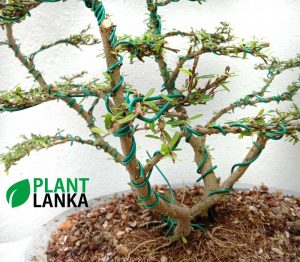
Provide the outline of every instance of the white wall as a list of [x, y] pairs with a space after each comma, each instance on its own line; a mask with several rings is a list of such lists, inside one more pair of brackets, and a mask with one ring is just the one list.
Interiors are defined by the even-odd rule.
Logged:
[[[61, 211], [60, 209], [33, 209], [31, 202], [12, 210], [5, 201], [5, 192], [11, 184], [24, 178], [47, 177], [53, 181], [56, 177], [89, 177], [88, 196], [90, 198], [128, 188], [128, 176], [123, 168], [114, 164], [104, 153], [88, 146], [67, 144], [38, 153], [32, 153], [30, 158], [26, 157], [6, 176], [2, 168], [0, 172], [0, 241], [15, 240], [31, 234], [41, 225]], [[299, 51], [300, 5], [298, 0], [266, 0], [262, 1], [222, 0], [210, 0], [202, 5], [183, 0], [159, 9], [163, 22], [163, 31], [175, 28], [187, 31], [192, 27], [213, 30], [220, 21], [228, 21], [235, 30], [236, 35], [248, 40], [255, 35], [271, 43], [271, 54], [285, 59], [293, 56]], [[36, 49], [43, 43], [56, 40], [78, 32], [88, 24], [92, 24], [92, 32], [98, 34], [94, 16], [81, 1], [70, 0], [64, 3], [44, 4], [32, 12], [32, 17], [25, 22], [15, 26], [15, 35], [22, 43], [21, 47], [26, 54]], [[84, 122], [63, 103], [54, 101], [28, 110], [15, 113], [0, 114], [0, 152], [5, 152], [5, 146], [11, 146], [18, 141], [21, 134], [55, 134], [57, 128], [64, 129], [66, 133], [88, 137], [89, 133]], [[263, 182], [274, 187], [297, 190], [300, 183], [299, 165], [300, 145], [293, 146], [283, 141], [271, 141], [260, 158], [249, 169], [248, 173], [242, 178], [240, 182], [258, 184]], [[227, 64], [239, 74], [230, 84], [231, 93], [219, 93], [214, 101], [205, 106], [199, 106], [189, 109], [192, 113], [207, 113], [208, 116], [197, 121], [205, 121], [215, 111], [244, 96], [263, 84], [262, 79], [265, 74], [252, 68], [259, 60], [251, 58], [245, 61], [210, 55], [201, 57], [199, 73], [222, 73]], [[104, 59], [95, 56], [101, 53], [101, 46], [84, 48], [82, 52], [71, 47], [56, 47], [39, 55], [35, 66], [42, 71], [49, 84], [60, 76], [87, 70], [90, 77], [102, 77], [101, 72], [105, 71]], [[108, 13], [113, 14], [112, 19], [118, 26], [117, 33], [124, 34], [141, 35], [145, 29], [143, 21], [147, 16], [144, 1], [119, 1], [104, 1]], [[218, 165], [217, 175], [224, 178], [228, 175], [233, 164], [242, 160], [252, 139], [238, 140], [236, 136], [230, 135], [224, 137], [209, 137], [208, 142], [213, 149], [214, 162]], [[0, 47], [0, 89], [14, 88], [18, 84], [29, 88], [33, 82], [26, 71], [14, 57], [13, 52], [4, 47]], [[142, 91], [155, 86], [158, 92], [162, 83], [156, 65], [148, 59], [146, 64], [138, 63], [130, 65], [126, 62], [122, 69], [126, 81]], [[182, 183], [195, 182], [197, 175], [190, 148], [182, 143], [183, 150], [178, 155], [178, 161], [175, 166], [168, 160], [161, 162], [160, 166], [172, 183]], [[284, 91], [286, 85], [298, 77], [299, 70], [284, 73], [272, 85], [272, 94], [276, 95]], [[143, 162], [146, 158], [146, 149], [152, 152], [160, 147], [152, 140], [145, 138], [140, 134], [137, 138], [139, 156]], [[224, 120], [237, 119], [246, 113], [236, 109], [236, 115], [225, 115]], [[105, 113], [104, 103], [97, 106], [96, 117]], [[153, 183], [163, 183], [157, 172], [152, 179]], [[251, 106], [247, 114], [254, 115], [260, 110]], [[176, 60], [176, 56], [169, 56], [169, 62], [173, 67]], [[174, 46], [185, 46], [181, 39], [174, 41]], [[280, 109], [288, 109], [289, 103], [280, 104]], [[0, 30], [0, 39], [4, 40], [4, 31]], [[264, 107], [269, 108], [276, 104], [270, 104]], [[299, 94], [295, 100], [299, 105]], [[183, 83], [180, 77], [178, 84]], [[100, 117], [98, 123], [102, 122]]]

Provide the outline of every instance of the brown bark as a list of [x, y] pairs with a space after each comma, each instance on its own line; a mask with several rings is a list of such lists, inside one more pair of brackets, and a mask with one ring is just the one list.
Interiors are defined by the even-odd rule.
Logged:
[[[165, 216], [171, 217], [175, 222], [176, 220], [178, 226], [175, 232], [178, 236], [185, 236], [189, 235], [191, 231], [190, 218], [190, 209], [184, 205], [170, 204], [162, 200], [160, 200], [157, 206], [153, 210]], [[108, 67], [112, 65], [117, 62], [117, 56], [113, 53], [113, 49], [109, 40], [109, 37], [112, 31], [113, 25], [109, 19], [105, 19], [100, 26], [100, 32], [102, 40], [106, 62]], [[139, 178], [139, 167], [136, 156], [134, 157], [127, 167], [127, 171], [129, 172], [131, 178], [135, 183], [139, 184], [143, 182], [144, 178]], [[126, 136], [120, 138], [121, 145], [124, 155], [127, 155], [130, 151], [132, 144], [132, 138], [130, 134]], [[113, 96], [114, 106], [118, 108], [125, 102], [124, 98], [123, 87], [121, 86], [115, 93]], [[113, 86], [120, 81], [120, 68], [118, 67], [110, 74], [112, 79], [112, 86]], [[147, 197], [149, 190], [147, 184], [144, 186], [136, 188], [137, 194], [143, 197]], [[153, 205], [156, 201], [156, 196], [152, 191], [151, 198], [145, 203], [148, 205]]]
[[[187, 142], [190, 144], [194, 151], [194, 159], [197, 165], [199, 165], [199, 164], [203, 158], [204, 154], [202, 147], [205, 144], [206, 138], [205, 136], [201, 137], [192, 136]], [[207, 195], [210, 191], [219, 187], [219, 184], [216, 176], [214, 172], [211, 172], [210, 174], [203, 179], [204, 183], [205, 189], [204, 195]], [[173, 72], [170, 79], [167, 83], [166, 85], [169, 86], [176, 78], [179, 72], [179, 67], [180, 69], [183, 65], [185, 60], [181, 59], [178, 64], [176, 68]], [[187, 112], [183, 106], [179, 106], [176, 111], [182, 115], [177, 119], [183, 120], [187, 120], [188, 116]], [[201, 169], [201, 173], [203, 173], [212, 167], [212, 164], [210, 155], [207, 156], [207, 160], [206, 162]], [[165, 81], [167, 80], [166, 76], [162, 73], [164, 69], [164, 61], [163, 57], [159, 57], [157, 60], [158, 65], [164, 80]]]
[[[193, 206], [191, 211], [193, 219], [194, 218], [199, 215], [201, 216], [206, 215], [209, 208], [217, 204], [224, 195], [225, 194], [217, 194], [215, 195], [209, 196], [205, 196], [198, 202]], [[247, 166], [239, 166], [224, 182], [220, 187], [219, 189], [224, 189], [231, 188], [239, 179], [246, 171], [248, 169], [250, 165], [245, 165]], [[253, 145], [247, 154], [243, 161], [244, 162], [248, 161], [257, 155], [260, 151], [255, 145]], [[257, 141], [256, 141], [259, 146], [263, 148], [265, 147], [267, 140], [267, 138], [263, 137], [258, 137]]]

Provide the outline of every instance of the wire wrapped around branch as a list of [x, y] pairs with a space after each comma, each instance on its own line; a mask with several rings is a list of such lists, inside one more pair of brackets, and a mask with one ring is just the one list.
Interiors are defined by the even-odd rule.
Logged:
[[71, 146], [76, 142], [77, 143], [89, 145], [96, 147], [98, 150], [102, 149], [112, 155], [116, 162], [121, 162], [122, 155], [114, 148], [112, 147], [106, 142], [102, 139], [97, 141], [95, 141], [88, 139], [83, 139], [79, 136], [73, 136], [69, 134], [67, 135], [62, 135], [61, 132], [57, 132], [54, 136], [44, 136], [31, 134], [30, 138], [23, 136], [24, 141], [15, 145], [11, 148], [7, 148], [10, 150], [5, 153], [0, 155], [0, 160], [5, 166], [5, 170], [7, 171], [20, 160], [27, 155], [28, 155], [33, 151], [38, 151], [42, 149], [46, 149], [69, 142]]

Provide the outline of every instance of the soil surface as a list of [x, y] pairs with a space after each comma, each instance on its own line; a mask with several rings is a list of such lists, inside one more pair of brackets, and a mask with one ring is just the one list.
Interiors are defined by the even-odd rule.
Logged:
[[[103, 205], [92, 209], [71, 215], [57, 230], [52, 233], [47, 253], [49, 262], [77, 262], [84, 261], [88, 262], [121, 261], [158, 261], [162, 262], [181, 261], [236, 261], [240, 262], [253, 261], [300, 261], [300, 241], [299, 230], [295, 225], [300, 224], [300, 197], [284, 196], [282, 192], [269, 193], [267, 186], [262, 185], [261, 188], [244, 191], [238, 191], [228, 194], [215, 209], [215, 215], [195, 222], [204, 227], [206, 232], [195, 229], [188, 238], [175, 239], [171, 232], [169, 236], [165, 236], [168, 226], [162, 218], [150, 210], [144, 208], [133, 193], [126, 193], [123, 198], [115, 198]], [[190, 206], [200, 197], [203, 191], [202, 187], [196, 185], [175, 190], [176, 200]], [[160, 194], [169, 191], [163, 186], [156, 189]]]

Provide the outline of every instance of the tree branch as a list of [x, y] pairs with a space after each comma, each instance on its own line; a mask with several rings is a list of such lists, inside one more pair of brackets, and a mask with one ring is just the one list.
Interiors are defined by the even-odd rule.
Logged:
[[41, 104], [47, 102], [57, 99], [65, 97], [66, 98], [83, 97], [94, 96], [100, 98], [104, 100], [105, 96], [109, 89], [101, 84], [93, 83], [86, 83], [88, 84], [77, 85], [59, 84], [55, 85], [51, 85], [47, 91], [41, 87], [36, 88], [32, 88], [28, 91], [22, 90], [19, 86], [15, 90], [5, 91], [1, 91], [0, 94], [0, 111], [16, 111], [25, 109], [33, 107]]
[[30, 59], [30, 60], [34, 60], [35, 56], [39, 53], [55, 46], [62, 44], [69, 45], [73, 46], [77, 48], [80, 48], [80, 46], [89, 46], [99, 44], [100, 42], [98, 39], [94, 38], [94, 36], [90, 34], [87, 34], [87, 32], [90, 28], [90, 26], [87, 26], [89, 27], [83, 29], [79, 34], [70, 35], [69, 37], [62, 39], [56, 41], [52, 43], [42, 45], [39, 49], [29, 55]]
[[[173, 70], [169, 80], [168, 79], [167, 86], [169, 86], [174, 82], [178, 76], [178, 75], [180, 71], [180, 70], [183, 66], [186, 61], [186, 60], [181, 57], [180, 57], [175, 69]], [[191, 46], [188, 51], [186, 56], [184, 57], [189, 57], [191, 53]]]
[[33, 150], [38, 151], [42, 149], [46, 149], [62, 144], [70, 142], [72, 146], [74, 142], [89, 145], [94, 146], [98, 149], [102, 149], [109, 154], [114, 158], [115, 162], [121, 163], [122, 156], [117, 150], [117, 149], [111, 146], [106, 142], [102, 139], [95, 141], [82, 139], [78, 136], [66, 135], [68, 136], [62, 136], [58, 131], [58, 134], [54, 136], [43, 136], [31, 134], [31, 139], [29, 139], [25, 136], [23, 136], [24, 140], [22, 143], [17, 144], [10, 148], [8, 152], [0, 155], [0, 162], [4, 163], [6, 173], [10, 169], [12, 165], [14, 165], [25, 156], [30, 154]]
[[[158, 6], [165, 6], [171, 3], [177, 2], [181, 0], [173, 1], [175, 0], [158, 0], [157, 3]], [[203, 4], [202, 3], [207, 1], [205, 0], [191, 0], [189, 1], [195, 1], [193, 2], [197, 1], [199, 4]]]
[[[17, 45], [13, 35], [12, 24], [6, 24], [5, 26], [6, 30], [8, 43], [10, 48], [14, 51], [16, 56], [23, 65], [28, 69], [30, 74], [32, 74], [41, 86], [41, 91], [49, 93], [49, 86], [44, 79], [42, 75], [39, 71], [35, 69], [35, 66], [32, 61], [28, 61], [27, 57], [23, 55], [21, 51], [19, 46]], [[92, 132], [92, 129], [96, 127], [94, 123], [94, 117], [83, 109], [82, 105], [79, 105], [74, 98], [70, 98], [58, 97], [62, 100], [74, 110], [86, 121], [88, 127]], [[91, 132], [96, 140], [99, 140], [99, 145], [101, 148], [108, 145], [98, 133]], [[51, 88], [50, 91], [51, 93]]]
[[[268, 126], [268, 124], [261, 125], [249, 123], [245, 124], [252, 130], [248, 131], [246, 131], [252, 134], [256, 133], [269, 131], [275, 128], [271, 126]], [[197, 126], [193, 128], [193, 129], [198, 132], [205, 135], [208, 135], [219, 134], [223, 132], [221, 130], [216, 128], [217, 127], [203, 127]], [[223, 125], [225, 126], [220, 126], [226, 134], [238, 134], [246, 132], [243, 128], [239, 127], [229, 127], [229, 125]], [[299, 131], [300, 129], [300, 125], [285, 125], [286, 130], [289, 131]]]
[[[156, 211], [166, 216], [170, 216], [179, 223], [189, 221], [189, 210], [186, 206], [171, 205], [165, 201], [159, 201], [156, 207], [152, 208]], [[106, 59], [107, 66], [109, 67], [116, 63], [118, 60], [116, 56], [113, 51], [109, 37], [112, 33], [113, 25], [111, 21], [107, 18], [103, 20], [100, 26], [100, 31]], [[136, 157], [134, 156], [130, 163], [126, 166], [131, 178], [135, 183], [140, 184], [144, 182], [145, 178], [140, 177], [139, 173], [140, 169]], [[132, 139], [131, 135], [120, 136], [121, 145], [123, 153], [126, 157], [128, 155], [131, 149], [132, 145]], [[116, 91], [113, 96], [114, 103], [116, 107], [120, 107], [123, 102], [124, 104], [123, 89], [122, 84]], [[116, 67], [110, 74], [112, 81], [112, 85], [119, 83], [120, 79], [120, 68]], [[148, 188], [147, 182], [144, 186], [140, 186], [136, 188], [138, 195], [145, 198], [149, 193], [150, 188]], [[154, 204], [157, 200], [157, 195], [152, 191], [150, 198], [145, 203], [150, 206]]]
[[20, 22], [22, 18], [26, 16], [29, 12], [31, 10], [35, 8], [41, 4], [41, 2], [37, 2], [24, 0], [20, 0], [17, 2], [7, 2], [9, 3], [4, 2], [4, 3], [0, 2], [0, 13], [1, 17], [0, 21], [0, 25], [5, 25], [14, 22]]
[[[156, 60], [159, 66], [160, 71], [164, 81], [166, 89], [170, 94], [171, 90], [167, 88], [171, 86], [174, 82], [178, 75], [180, 69], [183, 65], [186, 59], [179, 59], [177, 66], [170, 76], [165, 74], [166, 67], [166, 63], [161, 55]], [[203, 157], [204, 153], [201, 146], [205, 143], [205, 139], [198, 137], [192, 136], [188, 142], [192, 147], [194, 151], [195, 155], [195, 161], [198, 166], [200, 162]], [[211, 175], [204, 178], [204, 182], [205, 188], [209, 191], [217, 187], [218, 186], [218, 182], [214, 172], [212, 172]], [[177, 113], [181, 115], [178, 119], [181, 120], [187, 120], [188, 116], [187, 112], [181, 104], [176, 110]], [[202, 168], [201, 172], [204, 172], [212, 167], [210, 155], [209, 154], [207, 158], [207, 162]], [[197, 58], [196, 63], [197, 67], [198, 60]], [[189, 48], [188, 55], [191, 50]], [[181, 135], [182, 137], [183, 133], [182, 131]]]
[[[291, 100], [292, 98], [296, 93], [299, 89], [299, 87], [295, 86], [292, 90], [288, 90], [280, 95], [269, 97], [266, 98], [253, 95], [249, 96], [251, 97], [246, 97], [234, 103], [229, 106], [224, 108], [219, 111], [209, 120], [205, 126], [206, 127], [208, 127], [215, 122], [221, 117], [225, 114], [232, 110], [239, 107], [239, 108], [243, 106], [245, 107], [249, 105], [254, 106], [255, 104], [262, 103], [267, 103], [272, 101], [276, 101], [278, 103], [281, 101]], [[256, 98], [255, 99], [250, 96], [255, 96]]]
[[11, 24], [6, 24], [5, 26], [7, 38], [9, 46], [15, 53], [15, 55], [19, 60], [27, 69], [28, 71], [40, 85], [42, 87], [46, 89], [47, 89], [47, 85], [43, 77], [39, 71], [35, 69], [35, 66], [32, 61], [29, 61], [26, 56], [23, 55], [20, 49], [20, 48], [19, 44], [18, 46], [13, 35], [13, 28], [12, 30], [13, 25]]
[[[219, 193], [221, 194], [208, 194], [208, 195], [204, 197], [192, 207], [192, 217], [195, 218], [196, 216], [206, 214], [208, 209], [218, 203], [224, 195], [225, 194]], [[226, 189], [230, 189], [246, 171], [249, 168], [250, 164], [248, 165], [241, 166], [234, 171], [224, 182], [218, 189], [221, 193], [222, 190], [226, 191]], [[265, 147], [267, 140], [267, 138], [263, 137], [258, 137], [257, 141], [256, 142], [258, 146], [254, 145], [251, 148], [242, 162], [246, 162], [254, 158], [259, 154], [260, 154], [262, 149], [259, 149]], [[209, 192], [212, 193], [213, 191]]]

